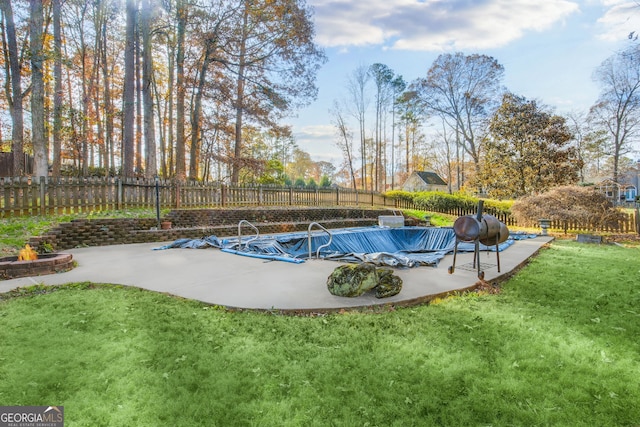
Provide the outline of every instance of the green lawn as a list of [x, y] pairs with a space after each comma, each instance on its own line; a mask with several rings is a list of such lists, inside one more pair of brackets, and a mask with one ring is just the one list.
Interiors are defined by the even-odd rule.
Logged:
[[582, 426], [639, 426], [640, 418], [640, 249], [557, 241], [505, 285], [499, 295], [470, 294], [438, 301], [430, 305], [379, 312], [357, 312], [311, 317], [292, 317], [268, 313], [234, 312], [151, 292], [107, 285], [77, 284], [59, 288], [36, 288], [0, 297], [0, 405], [64, 405], [66, 426]]

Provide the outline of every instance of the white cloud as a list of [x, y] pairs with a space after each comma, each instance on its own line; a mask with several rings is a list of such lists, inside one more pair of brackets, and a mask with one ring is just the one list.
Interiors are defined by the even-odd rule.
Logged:
[[322, 160], [337, 163], [341, 160], [341, 154], [339, 149], [335, 143], [335, 127], [329, 124], [323, 125], [309, 125], [296, 128], [294, 135], [296, 142], [301, 149], [309, 153], [311, 157], [314, 161]]
[[321, 45], [330, 47], [359, 46], [370, 44], [382, 44], [386, 37], [382, 28], [370, 22], [381, 13], [385, 13], [384, 2], [376, 1], [322, 0], [312, 0], [311, 3], [316, 11], [314, 17], [317, 34], [317, 40]]
[[580, 9], [575, 1], [565, 0], [372, 0], [367, 1], [347, 0], [309, 0], [315, 9], [315, 18], [318, 43], [328, 47], [378, 45], [383, 44], [387, 47], [400, 50], [433, 51], [460, 49], [496, 48], [522, 37], [526, 31], [541, 31], [549, 28]]
[[608, 8], [605, 13], [597, 22], [600, 27], [600, 32], [598, 36], [600, 39], [608, 41], [620, 41], [627, 37], [634, 30], [636, 34], [640, 33], [640, 6], [636, 1], [614, 0], [602, 0], [602, 5]]

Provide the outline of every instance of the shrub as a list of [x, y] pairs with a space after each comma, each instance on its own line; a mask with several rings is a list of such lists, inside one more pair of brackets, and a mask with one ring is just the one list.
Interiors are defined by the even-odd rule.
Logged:
[[306, 184], [306, 188], [311, 189], [317, 189], [318, 186], [316, 182], [313, 178], [309, 178], [309, 180]]
[[603, 194], [592, 188], [576, 186], [562, 186], [541, 194], [524, 197], [515, 202], [512, 207], [512, 213], [520, 226], [535, 226], [541, 218], [549, 219], [553, 221], [576, 221], [582, 224], [590, 224], [593, 229], [606, 225], [613, 226], [618, 222], [622, 215]]
[[414, 193], [400, 190], [393, 190], [385, 193], [385, 196], [391, 199], [396, 200], [401, 200], [406, 201], [413, 202], [414, 196], [418, 193]]
[[324, 175], [321, 177], [320, 184], [319, 184], [321, 188], [328, 188], [331, 186], [331, 182], [330, 178], [326, 175]]
[[[414, 203], [417, 209], [434, 212], [452, 212], [456, 210], [469, 211], [474, 211], [477, 207], [479, 199], [463, 193], [450, 194], [443, 192], [410, 192], [394, 190], [386, 193], [385, 196], [392, 199], [407, 201]], [[505, 214], [509, 215], [513, 201], [500, 201], [488, 199], [484, 201], [484, 208], [485, 212], [497, 215]]]

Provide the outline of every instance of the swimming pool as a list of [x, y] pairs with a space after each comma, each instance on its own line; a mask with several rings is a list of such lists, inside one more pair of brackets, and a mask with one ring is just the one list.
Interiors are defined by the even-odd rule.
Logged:
[[[226, 252], [270, 260], [274, 260], [301, 263], [309, 258], [309, 251], [314, 258], [318, 254], [321, 259], [355, 262], [367, 262], [379, 265], [398, 267], [437, 266], [439, 261], [448, 253], [453, 251], [456, 237], [452, 227], [400, 227], [394, 228], [374, 226], [329, 230], [331, 237], [324, 231], [300, 232], [271, 235], [250, 236], [242, 237], [240, 243], [237, 237], [220, 239], [215, 236], [211, 236], [201, 239], [180, 239], [159, 249], [178, 248], [199, 248], [216, 247]], [[457, 251], [473, 251], [473, 244], [460, 243]], [[499, 250], [503, 250], [514, 242], [510, 239], [499, 245]], [[481, 245], [482, 250], [492, 249]]]

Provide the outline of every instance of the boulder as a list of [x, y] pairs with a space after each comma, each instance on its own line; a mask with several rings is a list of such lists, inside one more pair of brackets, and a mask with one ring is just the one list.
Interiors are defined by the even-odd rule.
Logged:
[[329, 277], [327, 281], [327, 286], [330, 293], [337, 296], [352, 297], [359, 296], [370, 290], [374, 290], [377, 298], [382, 298], [395, 295], [400, 292], [402, 285], [402, 280], [393, 274], [393, 270], [384, 268], [377, 268], [370, 264], [344, 264], [335, 269]]

